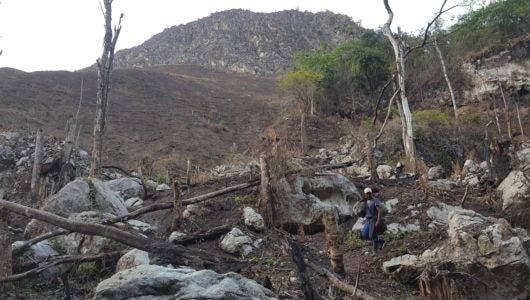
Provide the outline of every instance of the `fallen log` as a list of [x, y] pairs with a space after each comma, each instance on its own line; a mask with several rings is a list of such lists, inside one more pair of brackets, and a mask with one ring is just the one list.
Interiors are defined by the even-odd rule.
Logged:
[[12, 249], [12, 255], [14, 256], [19, 254], [23, 252], [28, 248], [35, 244], [53, 237], [70, 233], [70, 231], [62, 229], [58, 229], [58, 230], [53, 231], [43, 234], [32, 239], [28, 240]]
[[[183, 206], [187, 205], [201, 202], [210, 199], [223, 195], [258, 185], [259, 181], [255, 180], [255, 181], [248, 182], [229, 187], [209, 193], [187, 199], [182, 200], [181, 203]], [[169, 209], [173, 208], [174, 204], [173, 202], [160, 202], [142, 208], [123, 216], [114, 217], [104, 221], [103, 224], [109, 224], [126, 221], [150, 212], [162, 210]]]
[[0, 199], [0, 207], [11, 212], [57, 226], [58, 227], [74, 232], [90, 235], [100, 236], [108, 238], [134, 248], [149, 252], [155, 255], [173, 262], [183, 264], [188, 259], [194, 261], [199, 257], [205, 261], [210, 262], [211, 255], [207, 255], [199, 251], [192, 251], [180, 245], [175, 245], [170, 243], [158, 241], [142, 236], [133, 234], [110, 226], [80, 222], [64, 218], [45, 211], [35, 209]]
[[65, 256], [59, 257], [47, 263], [22, 273], [17, 274], [0, 278], [0, 284], [17, 281], [23, 279], [36, 275], [51, 267], [62, 264], [71, 263], [80, 263], [89, 262], [107, 259], [111, 259], [118, 258], [126, 252], [124, 251], [114, 251], [116, 252], [105, 253], [97, 255], [85, 256]]
[[216, 227], [215, 227], [211, 229], [197, 232], [189, 236], [184, 237], [175, 241], [174, 244], [187, 245], [192, 244], [202, 240], [212, 239], [224, 234], [230, 231], [232, 227], [229, 225], [224, 225]]
[[355, 295], [356, 299], [375, 300], [376, 298], [357, 288], [341, 280], [334, 274], [330, 271], [324, 268], [320, 267], [313, 263], [307, 261], [307, 265], [318, 273], [327, 277], [332, 284], [337, 288], [351, 295]]

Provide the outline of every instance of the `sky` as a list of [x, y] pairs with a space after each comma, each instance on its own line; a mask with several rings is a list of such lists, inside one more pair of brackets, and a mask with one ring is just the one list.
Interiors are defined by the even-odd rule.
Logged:
[[[0, 0], [0, 49], [4, 50], [0, 58], [0, 67], [9, 67], [27, 71], [52, 70], [66, 70], [73, 71], [92, 65], [100, 54], [103, 35], [103, 19], [98, 0]], [[115, 0], [113, 7], [114, 19], [117, 20], [120, 13], [124, 13], [123, 28], [117, 44], [118, 49], [129, 48], [140, 44], [155, 34], [169, 27], [190, 22], [219, 11], [236, 8], [248, 9], [257, 12], [270, 12], [288, 9], [295, 9], [314, 12], [327, 10], [347, 15], [365, 27], [374, 29], [378, 28], [385, 22], [387, 17], [382, 0], [271, 0], [265, 1], [243, 0]], [[394, 25], [399, 24], [402, 30], [409, 32], [419, 32], [438, 9], [442, 0], [389, 0], [395, 14]]]

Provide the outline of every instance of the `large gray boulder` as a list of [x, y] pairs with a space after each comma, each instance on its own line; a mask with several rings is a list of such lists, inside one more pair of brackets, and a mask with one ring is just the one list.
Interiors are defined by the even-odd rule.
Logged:
[[520, 166], [522, 169], [527, 168], [530, 166], [530, 148], [524, 148], [516, 153], [516, 156], [520, 164]]
[[522, 171], [512, 171], [502, 182], [498, 187], [497, 190], [500, 194], [503, 201], [503, 210], [510, 208], [514, 209], [521, 208], [528, 208], [530, 199], [530, 183], [525, 175]]
[[443, 167], [440, 165], [436, 166], [429, 169], [427, 175], [429, 180], [435, 180], [442, 179], [444, 175], [445, 171]]
[[155, 265], [141, 265], [136, 267], [119, 272], [98, 284], [95, 291], [94, 299], [191, 299], [275, 299], [274, 293], [252, 280], [246, 278], [239, 274], [233, 273], [220, 274], [208, 269], [197, 271], [187, 268], [174, 269]]
[[[41, 209], [66, 218], [75, 213], [79, 213], [87, 211], [96, 211], [102, 213], [108, 213], [117, 216], [122, 216], [128, 213], [123, 199], [114, 192], [101, 181], [97, 179], [87, 179], [79, 178], [65, 185], [58, 193], [45, 199]], [[26, 227], [26, 236], [34, 236], [49, 230], [49, 226], [33, 219]]]
[[442, 246], [426, 251], [418, 256], [408, 255], [395, 258], [383, 263], [383, 270], [387, 273], [393, 274], [398, 280], [409, 281], [415, 278], [427, 265], [446, 266], [449, 261], [453, 267], [450, 271], [468, 272], [473, 269], [473, 276], [490, 286], [493, 298], [524, 298], [530, 296], [530, 262], [528, 244], [530, 240], [526, 231], [519, 228], [512, 228], [506, 220], [483, 216], [471, 210], [454, 209], [448, 216], [448, 238]]
[[265, 225], [263, 217], [251, 207], [246, 207], [245, 206], [243, 216], [244, 214], [244, 222], [246, 226], [256, 231], [262, 231], [265, 229]]
[[353, 213], [353, 205], [362, 199], [360, 194], [355, 185], [348, 180], [344, 175], [334, 173], [331, 173], [320, 176], [309, 177], [301, 176], [297, 177], [291, 185], [286, 180], [282, 181], [282, 187], [285, 197], [285, 203], [287, 210], [287, 223], [309, 225], [320, 224], [324, 212], [328, 209], [334, 209], [339, 213], [339, 217], [344, 218], [351, 217]]
[[150, 261], [149, 255], [147, 252], [137, 249], [133, 249], [122, 256], [118, 261], [116, 267], [117, 272], [133, 268], [140, 265], [149, 265]]
[[393, 175], [393, 169], [391, 166], [387, 165], [379, 165], [378, 167], [377, 165], [376, 171], [380, 179], [390, 179]]
[[123, 199], [127, 199], [135, 197], [139, 197], [142, 198], [144, 194], [144, 189], [142, 185], [140, 180], [136, 178], [125, 177], [121, 177], [116, 179], [105, 182], [106, 185], [113, 191], [119, 194]]
[[[52, 259], [54, 257], [60, 255], [60, 253], [54, 249], [53, 244], [49, 240], [45, 240], [31, 246], [16, 257], [21, 261], [28, 261], [33, 262], [44, 261], [38, 265], [40, 266], [47, 264], [46, 260]], [[45, 280], [51, 280], [56, 278], [68, 270], [70, 266], [69, 264], [59, 265], [50, 267], [39, 273], [39, 277]], [[21, 241], [17, 241], [12, 244], [12, 249], [14, 250], [20, 247], [25, 242]]]
[[220, 243], [220, 247], [226, 252], [232, 254], [241, 254], [245, 256], [252, 252], [252, 245], [251, 247], [252, 242], [251, 238], [244, 234], [241, 230], [237, 228], [233, 228], [232, 230], [223, 237]]

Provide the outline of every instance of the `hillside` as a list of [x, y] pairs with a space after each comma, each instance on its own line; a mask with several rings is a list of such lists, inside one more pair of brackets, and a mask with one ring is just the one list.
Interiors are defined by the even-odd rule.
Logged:
[[257, 74], [271, 74], [291, 66], [293, 55], [297, 52], [315, 50], [324, 47], [332, 47], [361, 35], [365, 30], [352, 21], [350, 17], [329, 12], [310, 13], [295, 10], [270, 13], [259, 13], [243, 10], [230, 10], [217, 13], [190, 23], [169, 28], [151, 38], [139, 46], [117, 52], [116, 68], [144, 67], [158, 65], [195, 64], [219, 69]]
[[[109, 118], [104, 162], [134, 168], [139, 160], [146, 155], [156, 157], [159, 167], [171, 161], [184, 164], [188, 156], [204, 167], [218, 163], [235, 151], [243, 153], [279, 110], [279, 95], [276, 91], [274, 80], [239, 74], [228, 74], [192, 66], [150, 68], [139, 70], [118, 70], [114, 72], [110, 95]], [[11, 69], [0, 69], [0, 129], [27, 130], [42, 127], [46, 133], [62, 137], [67, 119], [75, 113], [78, 103], [81, 78], [85, 80], [81, 117], [82, 131], [80, 143], [83, 148], [90, 149], [95, 105], [96, 74], [88, 72], [42, 72], [26, 73]]]

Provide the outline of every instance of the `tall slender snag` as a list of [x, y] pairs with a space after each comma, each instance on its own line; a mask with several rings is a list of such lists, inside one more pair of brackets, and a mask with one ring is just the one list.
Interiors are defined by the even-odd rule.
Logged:
[[273, 208], [271, 188], [270, 179], [270, 173], [267, 154], [261, 152], [260, 159], [261, 176], [260, 189], [260, 199], [258, 204], [258, 208], [260, 213], [264, 218], [267, 227], [270, 228], [274, 225], [274, 212]]
[[525, 136], [525, 135], [521, 119], [520, 113], [519, 106], [517, 102], [518, 101], [515, 101], [516, 115], [517, 113], [518, 123], [520, 128], [521, 134], [524, 138]]
[[511, 139], [512, 139], [512, 131], [510, 115], [510, 111], [509, 104], [505, 96], [503, 88], [501, 83], [499, 81], [499, 86], [501, 94], [503, 100], [504, 108], [504, 114], [507, 125], [507, 130], [508, 138]]
[[42, 129], [38, 129], [36, 134], [34, 160], [31, 181], [30, 190], [31, 200], [34, 205], [38, 202], [38, 195], [40, 179], [40, 175], [42, 156]]
[[121, 21], [124, 14], [121, 14], [118, 24], [112, 31], [112, 4], [113, 0], [103, 0], [104, 5], [105, 33], [103, 43], [103, 52], [101, 56], [97, 61], [98, 77], [97, 104], [93, 138], [93, 144], [91, 166], [90, 175], [94, 177], [100, 174], [101, 159], [103, 147], [103, 138], [105, 133], [106, 127], [108, 107], [108, 94], [111, 74], [113, 67], [115, 47], [121, 30]]
[[434, 47], [439, 56], [440, 62], [446, 83], [449, 90], [453, 108], [456, 126], [457, 126], [458, 134], [461, 135], [461, 132], [459, 120], [458, 109], [454, 92], [451, 82], [449, 78], [446, 66], [444, 57], [438, 44], [436, 35], [434, 35], [433, 38], [434, 43]]
[[182, 220], [182, 203], [180, 197], [180, 189], [179, 187], [177, 178], [175, 177], [173, 181], [173, 215], [172, 230], [175, 231], [179, 230], [181, 226]]

